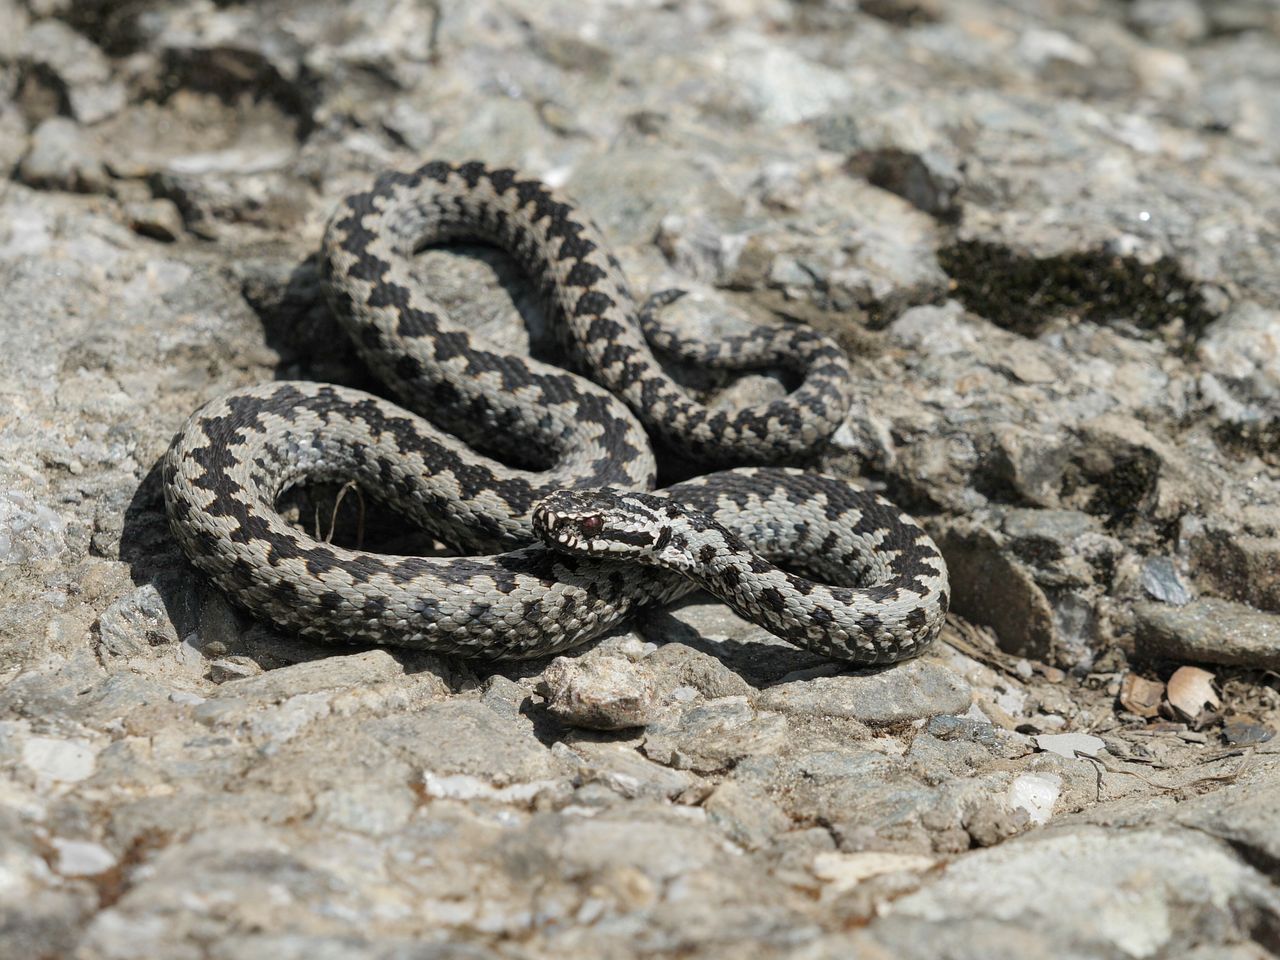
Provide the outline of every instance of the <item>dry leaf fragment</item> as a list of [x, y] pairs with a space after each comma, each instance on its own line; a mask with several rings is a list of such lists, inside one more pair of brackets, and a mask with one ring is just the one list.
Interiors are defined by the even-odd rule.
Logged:
[[1118, 699], [1121, 706], [1126, 710], [1141, 717], [1148, 718], [1157, 716], [1160, 704], [1165, 692], [1165, 685], [1158, 681], [1151, 681], [1132, 673], [1128, 673], [1123, 678]]
[[1184, 666], [1176, 670], [1167, 683], [1167, 698], [1170, 704], [1178, 713], [1190, 721], [1198, 717], [1205, 708], [1216, 709], [1221, 702], [1213, 686], [1214, 676], [1211, 672], [1197, 667]]

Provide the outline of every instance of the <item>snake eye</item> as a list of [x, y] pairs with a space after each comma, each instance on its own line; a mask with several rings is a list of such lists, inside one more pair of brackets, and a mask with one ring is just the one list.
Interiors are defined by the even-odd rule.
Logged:
[[602, 517], [597, 515], [583, 518], [579, 524], [582, 534], [589, 536], [594, 536], [602, 531], [604, 523]]

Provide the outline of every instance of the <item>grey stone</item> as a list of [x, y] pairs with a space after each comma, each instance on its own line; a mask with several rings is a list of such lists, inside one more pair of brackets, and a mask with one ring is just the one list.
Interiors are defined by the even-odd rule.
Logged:
[[951, 526], [938, 542], [948, 565], [952, 590], [952, 609], [964, 616], [993, 628], [1005, 649], [1017, 654], [1048, 660], [1054, 656], [1057, 637], [1052, 608], [1046, 596], [1024, 565], [1007, 553], [991, 531], [975, 524], [962, 522]]
[[543, 672], [537, 690], [546, 700], [549, 712], [568, 725], [604, 730], [613, 730], [644, 726], [654, 718], [656, 706], [656, 686], [653, 676], [643, 664], [636, 664], [622, 657], [593, 656], [578, 659], [558, 658]]
[[[551, 875], [573, 875], [580, 872], [590, 875], [607, 875], [619, 868], [636, 872], [652, 882], [670, 881], [683, 875], [724, 864], [728, 857], [715, 836], [700, 829], [694, 820], [665, 809], [640, 807], [621, 815], [615, 812], [591, 818], [563, 817], [543, 825], [543, 829], [555, 834], [558, 841], [551, 849], [558, 849], [558, 857], [545, 865]], [[507, 842], [513, 847], [539, 840], [537, 832], [531, 831], [526, 837], [513, 837]], [[538, 851], [544, 858], [548, 852], [545, 848]]]
[[124, 212], [132, 229], [142, 235], [164, 242], [172, 242], [184, 235], [184, 225], [181, 213], [177, 206], [169, 200], [159, 199], [157, 200], [134, 202], [126, 205]]
[[356, 781], [318, 793], [310, 818], [319, 825], [378, 836], [396, 833], [406, 825], [418, 807], [420, 796], [407, 784], [390, 785], [376, 782]]
[[1222, 734], [1224, 741], [1230, 746], [1248, 746], [1268, 742], [1275, 736], [1275, 730], [1264, 724], [1251, 722], [1246, 720], [1230, 720], [1224, 723]]
[[1002, 729], [988, 722], [971, 719], [967, 716], [956, 716], [940, 715], [930, 719], [926, 729], [930, 736], [943, 741], [966, 741], [981, 745], [995, 755], [1010, 759], [1025, 755], [1029, 749], [1028, 738], [1022, 734]]
[[850, 168], [873, 184], [898, 194], [921, 210], [941, 219], [950, 220], [958, 217], [957, 195], [963, 183], [960, 170], [950, 158], [932, 151], [918, 153], [890, 148], [859, 151], [849, 161]]
[[193, 707], [192, 717], [214, 732], [237, 731], [259, 745], [268, 754], [278, 751], [286, 744], [322, 727], [329, 718], [360, 712], [372, 718], [415, 709], [436, 700], [445, 688], [442, 680], [430, 671], [405, 677], [403, 666], [384, 650], [312, 661], [230, 679], [221, 683], [206, 700]]
[[[968, 848], [971, 840], [963, 825], [964, 809], [958, 796], [925, 782], [899, 759], [866, 746], [842, 746], [799, 753], [782, 764], [769, 779], [788, 786], [777, 798], [787, 814], [797, 821], [828, 823], [840, 849], [850, 852], [871, 849], [921, 853]], [[989, 797], [992, 788], [965, 782], [959, 791], [970, 790]], [[754, 769], [740, 773], [735, 769], [735, 780]]]
[[262, 703], [275, 703], [298, 695], [356, 688], [401, 676], [405, 670], [402, 664], [387, 650], [376, 650], [368, 652], [338, 656], [297, 664], [260, 674], [232, 680], [222, 684], [217, 692], [219, 697]]
[[765, 847], [778, 835], [790, 829], [793, 822], [776, 802], [760, 791], [733, 781], [727, 781], [715, 789], [701, 804], [710, 821], [735, 843], [748, 850], [756, 850]]
[[1209, 371], [1240, 390], [1245, 398], [1261, 402], [1274, 401], [1280, 394], [1280, 310], [1266, 308], [1254, 302], [1244, 302], [1211, 324], [1197, 346], [1197, 354]]
[[237, 656], [217, 659], [211, 662], [209, 666], [210, 679], [216, 683], [220, 683], [255, 676], [263, 672], [258, 664], [246, 657]]
[[1138, 650], [1143, 656], [1185, 661], [1233, 664], [1255, 668], [1276, 669], [1280, 664], [1280, 618], [1274, 614], [1263, 613], [1241, 604], [1210, 598], [1204, 598], [1179, 607], [1150, 603], [1135, 604]]
[[1205, 519], [1188, 517], [1183, 520], [1180, 540], [1187, 553], [1191, 572], [1204, 587], [1227, 598], [1273, 612], [1280, 612], [1280, 511], [1265, 508], [1261, 510], [1246, 510]]
[[886, 725], [946, 714], [964, 714], [972, 701], [972, 691], [964, 681], [945, 667], [927, 660], [913, 660], [896, 666], [853, 674], [784, 682], [763, 690], [757, 700], [758, 707], [793, 715], [838, 717], [855, 719], [871, 725]]
[[[1107, 605], [1116, 566], [1127, 556], [1123, 542], [1108, 533], [1104, 522], [1084, 511], [991, 505], [981, 521], [976, 519], [949, 524], [941, 538], [942, 549], [954, 565], [965, 565], [953, 575], [954, 610], [993, 627], [1007, 650], [1065, 666], [1091, 662], [1094, 648], [1107, 632]], [[1052, 458], [1060, 471], [1067, 458]], [[1019, 619], [1032, 629], [1018, 631]], [[1002, 453], [1013, 451], [1002, 442]], [[1054, 486], [1064, 480], [1059, 471]]]
[[[1150, 828], [1115, 834], [1097, 827], [1035, 835], [966, 857], [952, 864], [939, 882], [896, 900], [892, 914], [871, 924], [871, 937], [905, 957], [927, 957], [928, 930], [947, 935], [958, 957], [1009, 956], [1010, 948], [1021, 955], [1100, 956], [1136, 956], [1179, 951], [1207, 937], [1228, 941], [1248, 937], [1258, 916], [1274, 917], [1280, 902], [1267, 880], [1210, 839], [1190, 833]], [[1119, 890], [1135, 891], [1122, 912], [1113, 908]], [[1020, 878], [1037, 875], [1041, 882], [1024, 886]]]
[[62, 117], [51, 117], [39, 125], [32, 135], [30, 148], [19, 164], [18, 177], [23, 182], [36, 188], [69, 190], [88, 193], [103, 192], [108, 185], [108, 175], [92, 139], [72, 120]]
[[713, 773], [730, 767], [744, 757], [775, 752], [786, 738], [788, 726], [785, 718], [776, 713], [758, 712], [742, 697], [725, 697], [669, 714], [664, 723], [651, 725], [641, 746], [645, 755], [662, 764], [699, 773]]
[[[796, 647], [743, 620], [722, 604], [694, 598], [646, 618], [642, 623], [643, 634], [661, 647], [674, 641], [698, 651], [721, 663], [728, 671], [741, 677], [751, 686], [761, 686], [803, 669], [829, 666], [829, 661], [816, 654]], [[662, 669], [660, 657], [658, 676], [671, 675]], [[727, 688], [735, 685], [730, 681], [725, 681]]]
[[16, 566], [57, 558], [66, 548], [66, 522], [60, 514], [47, 505], [40, 503], [22, 491], [14, 490], [0, 494], [0, 558], [4, 563]]
[[[282, 222], [295, 224], [305, 216], [306, 209], [304, 185], [295, 177], [274, 171], [259, 172], [254, 169], [258, 164], [271, 165], [282, 161], [278, 153], [259, 158], [252, 155], [232, 157], [233, 165], [250, 167], [251, 174], [213, 172], [203, 177], [181, 171], [158, 174], [153, 181], [159, 199], [170, 202], [180, 211], [186, 230], [206, 239], [213, 239], [228, 231], [261, 224], [264, 210], [269, 210]], [[197, 166], [205, 161], [201, 158], [193, 161]]]
[[671, 642], [658, 647], [644, 659], [644, 663], [652, 671], [660, 694], [667, 697], [678, 687], [690, 687], [708, 699], [736, 696], [751, 696], [754, 690], [743, 678], [714, 657], [681, 643]]
[[482, 688], [482, 702], [494, 712], [514, 718], [520, 715], [530, 697], [530, 691], [524, 686], [500, 675], [496, 675], [487, 679]]
[[1271, 3], [1250, 1], [1222, 9], [1212, 4], [1205, 8], [1205, 13], [1209, 20], [1211, 32], [1230, 33], [1253, 30], [1268, 31], [1274, 35], [1280, 24], [1274, 7]]
[[1101, 526], [1095, 518], [1081, 511], [1042, 509], [1005, 509], [998, 514], [1002, 531], [1009, 537], [1009, 545], [1016, 554], [1035, 568], [1040, 582], [1047, 576], [1056, 575], [1056, 585], [1074, 578], [1081, 582], [1090, 580], [1089, 572], [1078, 573], [1062, 562], [1067, 558], [1081, 554], [1088, 556], [1102, 553], [1105, 560], [1111, 560], [1119, 545], [1113, 540], [1109, 544], [1101, 534]]
[[822, 114], [834, 104], [847, 98], [852, 91], [848, 77], [783, 46], [766, 41], [762, 38], [743, 38], [729, 54], [731, 59], [726, 80], [737, 88], [736, 96], [744, 107], [756, 115], [764, 126], [771, 127], [790, 125]]
[[964, 323], [964, 308], [956, 301], [950, 300], [942, 305], [922, 305], [906, 310], [886, 328], [887, 335], [898, 344], [922, 353], [944, 356], [968, 351], [977, 343], [978, 335], [971, 325]]
[[1086, 511], [1106, 517], [1114, 524], [1127, 522], [1138, 517], [1153, 522], [1171, 522], [1218, 495], [1212, 481], [1165, 439], [1156, 435], [1132, 417], [1108, 412], [1081, 425], [1083, 447], [1079, 461], [1081, 486], [1075, 495]]
[[1175, 605], [1185, 605], [1193, 599], [1191, 594], [1179, 575], [1178, 571], [1172, 560], [1167, 557], [1151, 557], [1142, 566], [1142, 585], [1147, 594], [1154, 599]]
[[65, 891], [39, 890], [26, 899], [20, 910], [16, 904], [11, 906], [7, 904], [0, 910], [4, 922], [0, 930], [0, 949], [15, 956], [36, 955], [41, 951], [55, 951], [70, 952], [76, 948], [77, 933], [89, 919], [95, 897], [90, 888]]
[[583, 740], [572, 743], [566, 758], [578, 766], [578, 780], [585, 784], [601, 783], [622, 797], [648, 797], [654, 799], [672, 799], [697, 785], [698, 778], [687, 771], [673, 769], [645, 758], [630, 745], [611, 743], [600, 743]]
[[148, 655], [152, 648], [164, 645], [174, 645], [179, 641], [176, 632], [169, 619], [163, 598], [155, 587], [150, 585], [137, 588], [132, 594], [120, 599], [103, 613], [98, 622], [98, 640], [104, 656], [127, 658]]
[[83, 781], [92, 775], [95, 769], [97, 749], [89, 741], [81, 738], [30, 737], [22, 744], [22, 760], [27, 769], [37, 777], [50, 781], [62, 783], [73, 783]]
[[108, 60], [101, 50], [88, 39], [60, 20], [47, 18], [34, 24], [22, 37], [20, 57], [33, 72], [28, 77], [51, 78], [57, 88], [54, 92], [60, 99], [64, 99], [72, 116], [82, 124], [95, 124], [124, 108], [127, 93], [124, 84], [114, 77]]
[[426, 705], [414, 713], [396, 713], [367, 724], [366, 731], [377, 741], [392, 748], [429, 774], [446, 777], [460, 775], [500, 787], [552, 778], [562, 773], [559, 765], [526, 725], [513, 725], [489, 708], [474, 702], [453, 700]]
[[1250, 783], [1234, 784], [1212, 796], [1196, 798], [1178, 808], [1176, 816], [1177, 822], [1225, 840], [1244, 855], [1247, 861], [1272, 877], [1280, 866], [1280, 831], [1277, 823], [1278, 813], [1274, 800], [1274, 782], [1264, 777]]

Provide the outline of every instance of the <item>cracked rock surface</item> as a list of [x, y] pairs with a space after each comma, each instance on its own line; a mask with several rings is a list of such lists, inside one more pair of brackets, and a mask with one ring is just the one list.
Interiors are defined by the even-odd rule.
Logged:
[[[1280, 7], [1270, 0], [1032, 0], [802, 0], [617, 2], [0, 0], [0, 774], [0, 957], [149, 958], [848, 958], [1253, 958], [1280, 955], [1280, 692]], [[850, 672], [745, 623], [705, 596], [645, 616], [569, 658], [497, 666], [395, 650], [306, 643], [248, 619], [190, 568], [166, 529], [155, 466], [187, 414], [222, 391], [273, 378], [308, 378], [375, 389], [318, 297], [314, 252], [334, 203], [385, 169], [433, 158], [511, 164], [566, 188], [604, 229], [636, 290], [689, 289], [670, 314], [710, 338], [747, 323], [802, 320], [838, 337], [854, 358], [857, 403], [817, 468], [864, 479], [921, 519], [948, 555], [954, 615], [927, 656], [890, 669]], [[486, 335], [554, 359], [557, 345], [534, 289], [504, 255], [480, 247], [424, 250], [416, 270], [455, 316]], [[308, 489], [281, 506], [291, 518], [355, 536], [356, 499]], [[769, 373], [727, 383], [682, 370], [694, 387], [747, 403], [786, 389]], [[435, 548], [368, 504], [371, 542], [401, 553]]]

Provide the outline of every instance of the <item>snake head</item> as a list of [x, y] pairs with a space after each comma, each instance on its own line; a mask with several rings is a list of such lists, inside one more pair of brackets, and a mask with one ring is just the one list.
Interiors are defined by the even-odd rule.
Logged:
[[674, 517], [669, 502], [653, 496], [604, 488], [599, 490], [556, 491], [535, 507], [532, 517], [535, 530], [546, 544], [563, 552], [580, 554], [625, 556], [640, 560], [656, 561], [672, 538], [671, 523]]

